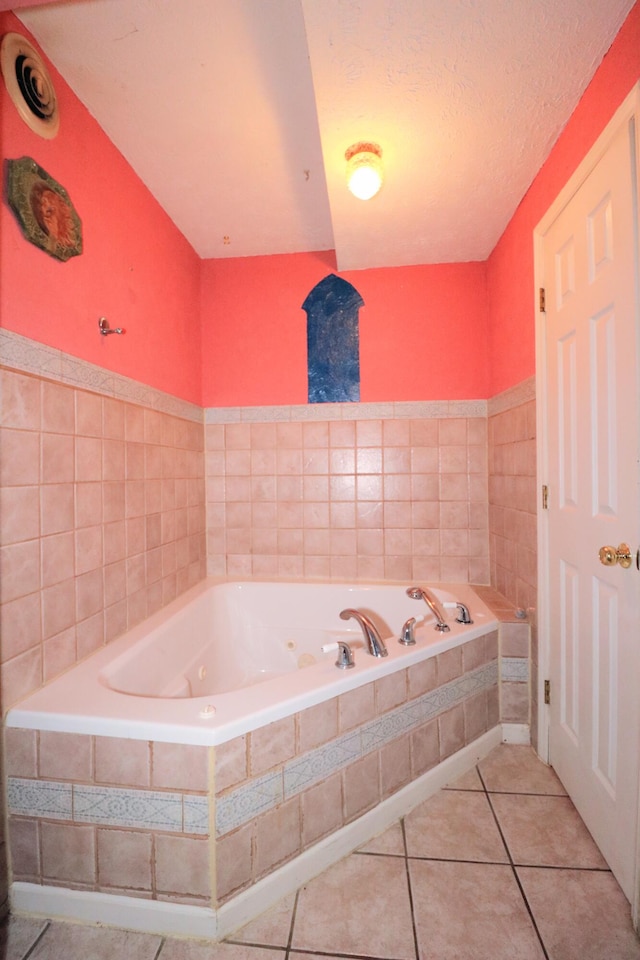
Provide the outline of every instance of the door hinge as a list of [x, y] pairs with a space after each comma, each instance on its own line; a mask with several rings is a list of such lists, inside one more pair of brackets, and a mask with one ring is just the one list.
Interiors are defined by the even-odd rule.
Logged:
[[547, 510], [548, 508], [548, 500], [549, 492], [547, 484], [542, 484], [542, 509]]
[[544, 287], [539, 287], [539, 312], [546, 312], [546, 291]]
[[550, 680], [544, 680], [544, 701], [545, 705], [550, 705]]

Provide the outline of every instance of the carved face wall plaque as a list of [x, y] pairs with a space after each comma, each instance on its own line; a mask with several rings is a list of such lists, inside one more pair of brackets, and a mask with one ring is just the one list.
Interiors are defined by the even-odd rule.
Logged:
[[58, 260], [65, 261], [82, 253], [82, 223], [66, 190], [29, 156], [6, 162], [7, 187], [6, 191], [7, 201], [15, 216], [26, 239]]

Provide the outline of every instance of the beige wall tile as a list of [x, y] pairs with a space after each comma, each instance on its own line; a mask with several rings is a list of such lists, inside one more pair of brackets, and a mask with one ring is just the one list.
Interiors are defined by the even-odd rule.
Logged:
[[502, 656], [513, 657], [529, 657], [530, 624], [527, 622], [515, 623], [502, 623], [500, 626], [500, 651]]
[[69, 668], [76, 662], [77, 645], [76, 638], [76, 628], [73, 626], [62, 633], [43, 641], [43, 679], [45, 683]]
[[98, 882], [101, 887], [117, 887], [133, 889], [152, 890], [152, 838], [150, 834], [116, 829], [97, 829], [97, 842]]
[[437, 669], [438, 685], [441, 685], [461, 676], [463, 672], [462, 661], [462, 647], [457, 647], [437, 655], [436, 659], [437, 663]]
[[374, 682], [376, 710], [378, 715], [394, 708], [407, 701], [407, 670], [400, 670]]
[[156, 887], [159, 893], [177, 894], [196, 897], [210, 897], [211, 891], [209, 845], [207, 840], [168, 836], [157, 834], [156, 839]]
[[41, 878], [40, 848], [40, 824], [36, 820], [11, 817], [9, 821], [8, 833], [11, 863], [11, 871], [13, 880], [24, 880], [34, 882], [40, 882]]
[[345, 818], [348, 822], [375, 806], [380, 800], [379, 765], [379, 752], [373, 752], [346, 768], [342, 773]]
[[252, 878], [252, 845], [254, 828], [252, 823], [216, 841], [215, 849], [216, 861], [216, 899], [220, 903], [249, 884]]
[[40, 480], [40, 442], [38, 434], [21, 430], [1, 429], [0, 434], [0, 444], [2, 448], [2, 458], [0, 458], [0, 483], [4, 486], [21, 486], [38, 484]]
[[487, 731], [488, 727], [488, 698], [487, 691], [483, 690], [466, 700], [463, 705], [464, 715], [465, 742], [468, 744]]
[[529, 723], [529, 693], [528, 684], [524, 683], [504, 682], [501, 685], [501, 720], [522, 723]]
[[0, 580], [2, 584], [2, 598], [5, 603], [39, 590], [41, 585], [39, 540], [32, 540], [13, 544], [0, 548]]
[[2, 641], [0, 648], [0, 662], [4, 663], [31, 648], [40, 646], [42, 639], [41, 598], [38, 592], [11, 602], [0, 604], [0, 634]]
[[250, 771], [252, 776], [257, 776], [293, 757], [295, 753], [295, 718], [291, 716], [267, 725], [249, 734], [249, 755]]
[[100, 737], [95, 737], [95, 775], [97, 783], [109, 783], [132, 786], [150, 786], [150, 744], [146, 741], [124, 740], [113, 737]]
[[437, 661], [435, 657], [431, 657], [408, 668], [408, 695], [409, 699], [417, 697], [434, 689], [438, 685], [437, 672]]
[[34, 486], [23, 486], [7, 487], [0, 489], [0, 543], [6, 545], [36, 538], [40, 535], [40, 514], [39, 487]]
[[18, 728], [6, 727], [5, 732], [5, 740], [4, 763], [6, 776], [27, 777], [37, 777], [37, 741], [38, 735], [37, 731]]
[[0, 699], [5, 710], [42, 684], [42, 666], [43, 654], [41, 646], [39, 645], [9, 660], [2, 663]]
[[345, 732], [375, 717], [375, 709], [374, 688], [372, 684], [366, 684], [347, 693], [340, 695], [338, 699], [339, 719], [339, 726], [340, 732]]
[[93, 755], [92, 750], [92, 738], [86, 735], [63, 733], [42, 730], [39, 735], [39, 774], [41, 778], [61, 779], [90, 782], [92, 778]]
[[309, 708], [297, 714], [298, 742], [298, 752], [303, 753], [316, 747], [338, 736], [338, 698], [334, 698], [325, 702]]
[[83, 826], [42, 821], [41, 825], [42, 871], [44, 880], [59, 880], [90, 884], [96, 882], [96, 869], [95, 830], [93, 826]]
[[410, 737], [411, 759], [411, 771], [414, 778], [420, 776], [436, 765], [440, 759], [438, 721], [435, 719], [423, 725], [416, 730], [411, 732]]
[[0, 423], [4, 426], [19, 428], [27, 430], [39, 430], [41, 425], [41, 409], [40, 380], [36, 377], [2, 369], [0, 373], [3, 404]]
[[406, 734], [385, 745], [380, 751], [380, 772], [381, 794], [383, 799], [391, 795], [411, 780], [410, 736]]
[[438, 719], [440, 746], [440, 759], [442, 760], [454, 753], [465, 745], [465, 735], [464, 712], [463, 705], [460, 704], [441, 715]]
[[208, 747], [193, 745], [153, 742], [152, 747], [152, 786], [171, 789], [200, 792], [206, 793], [208, 789], [208, 758], [209, 752]]
[[301, 796], [302, 830], [302, 847], [306, 848], [323, 837], [337, 830], [343, 823], [343, 811], [342, 778], [339, 772], [306, 791]]
[[255, 826], [255, 866], [254, 871], [256, 879], [270, 872], [273, 868], [298, 854], [301, 849], [301, 831], [300, 798], [294, 797], [272, 810], [258, 817]]

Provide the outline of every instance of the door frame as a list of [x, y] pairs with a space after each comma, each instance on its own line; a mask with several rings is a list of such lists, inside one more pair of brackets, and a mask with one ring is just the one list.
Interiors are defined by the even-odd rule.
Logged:
[[[544, 682], [550, 675], [549, 571], [548, 556], [549, 543], [548, 514], [541, 508], [542, 486], [549, 482], [547, 384], [548, 374], [546, 363], [546, 331], [545, 314], [539, 310], [539, 290], [544, 284], [543, 256], [544, 238], [553, 223], [598, 163], [622, 127], [635, 122], [635, 180], [636, 202], [640, 196], [640, 80], [630, 92], [534, 229], [533, 233], [534, 253], [534, 305], [535, 327], [536, 380], [537, 488], [540, 506], [537, 511], [538, 587], [537, 628], [538, 634], [538, 647], [537, 696], [538, 752], [542, 760], [549, 762], [549, 738], [550, 712], [544, 701]], [[636, 842], [634, 895], [631, 903], [634, 926], [640, 929], [640, 827]], [[637, 314], [639, 355], [635, 361], [640, 365], [640, 319]], [[638, 803], [640, 811], [640, 782], [638, 788]]]

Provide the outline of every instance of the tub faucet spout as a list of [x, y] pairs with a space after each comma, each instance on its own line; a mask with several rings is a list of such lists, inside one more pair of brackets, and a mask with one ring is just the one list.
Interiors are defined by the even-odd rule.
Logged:
[[353, 618], [358, 622], [363, 632], [367, 649], [372, 656], [379, 657], [386, 657], [388, 654], [385, 644], [373, 622], [365, 615], [354, 609], [348, 608], [340, 612], [340, 619], [347, 620]]
[[416, 586], [408, 588], [406, 592], [409, 597], [413, 599], [423, 599], [436, 619], [435, 630], [442, 632], [449, 632], [450, 628], [445, 621], [444, 614], [438, 602], [431, 592], [424, 588]]

